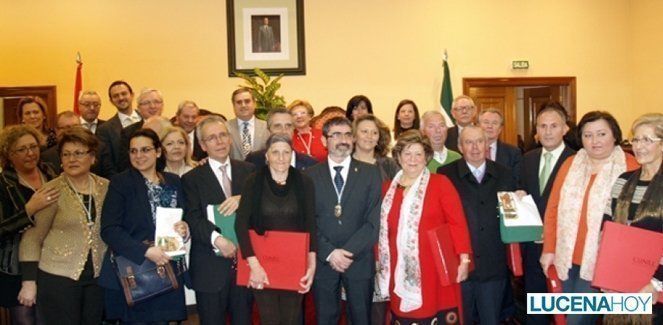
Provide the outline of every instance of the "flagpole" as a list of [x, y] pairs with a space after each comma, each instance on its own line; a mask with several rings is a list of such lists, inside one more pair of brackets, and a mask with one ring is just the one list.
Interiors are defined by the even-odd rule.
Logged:
[[78, 101], [80, 93], [82, 90], [82, 64], [83, 64], [80, 52], [77, 52], [76, 59], [77, 66], [76, 71], [74, 90], [73, 106], [73, 110], [75, 114], [80, 115], [79, 101]]

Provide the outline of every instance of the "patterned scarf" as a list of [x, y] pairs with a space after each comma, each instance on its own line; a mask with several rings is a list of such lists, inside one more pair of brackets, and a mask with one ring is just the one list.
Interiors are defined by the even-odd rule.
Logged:
[[561, 189], [558, 211], [557, 226], [557, 238], [554, 261], [560, 280], [568, 280], [568, 271], [572, 265], [572, 258], [576, 240], [586, 191], [590, 191], [587, 203], [587, 231], [580, 270], [580, 277], [585, 280], [592, 281], [598, 249], [600, 227], [605, 209], [611, 200], [610, 196], [612, 187], [619, 176], [626, 171], [626, 155], [618, 145], [597, 173], [591, 188], [587, 188], [592, 174], [592, 167], [590, 159], [585, 149], [580, 149], [574, 157]]
[[[396, 238], [397, 259], [394, 274], [394, 280], [395, 284], [394, 293], [401, 298], [400, 310], [406, 313], [422, 307], [421, 272], [419, 260], [419, 243], [418, 230], [424, 203], [425, 195], [430, 176], [428, 169], [424, 168], [423, 172], [419, 175], [405, 195], [401, 206]], [[403, 173], [402, 169], [395, 176], [382, 202], [378, 248], [377, 290], [380, 297], [388, 297], [391, 272], [390, 263], [388, 218], [393, 203], [395, 192]]]

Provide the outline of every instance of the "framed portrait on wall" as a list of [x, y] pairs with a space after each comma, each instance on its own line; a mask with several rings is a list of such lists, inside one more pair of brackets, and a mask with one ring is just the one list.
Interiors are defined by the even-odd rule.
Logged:
[[305, 75], [304, 9], [302, 0], [226, 0], [227, 10], [228, 54], [229, 76], [233, 77], [237, 72], [253, 74], [253, 69], [257, 67], [269, 74]]

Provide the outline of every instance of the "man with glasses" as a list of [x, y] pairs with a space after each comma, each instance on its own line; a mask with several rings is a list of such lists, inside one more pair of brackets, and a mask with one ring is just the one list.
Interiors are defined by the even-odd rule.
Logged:
[[[207, 205], [220, 205], [219, 210], [223, 215], [233, 214], [238, 207], [242, 187], [248, 177], [255, 169], [252, 164], [229, 158], [233, 141], [222, 117], [211, 116], [200, 121], [196, 128], [196, 134], [202, 148], [208, 154], [209, 160], [181, 177], [186, 200], [184, 218], [191, 230], [192, 244], [190, 254], [190, 274], [193, 288], [196, 292], [196, 298], [201, 324], [225, 324], [228, 314], [232, 324], [251, 324], [251, 316], [252, 296], [248, 288], [236, 286], [236, 257], [237, 247], [227, 239], [222, 231], [207, 219]], [[218, 256], [215, 252], [215, 248], [221, 252]]]
[[128, 168], [130, 164], [128, 155], [129, 141], [131, 135], [142, 128], [145, 121], [147, 119], [154, 116], [161, 116], [163, 109], [163, 96], [159, 90], [150, 88], [147, 88], [142, 90], [137, 99], [137, 110], [140, 115], [141, 120], [121, 130], [120, 145], [121, 148], [117, 162], [116, 161], [118, 171], [122, 171]]
[[240, 160], [244, 160], [250, 152], [264, 149], [268, 135], [267, 127], [264, 121], [256, 119], [254, 115], [256, 106], [255, 99], [250, 89], [245, 87], [235, 90], [232, 94], [231, 99], [234, 111], [236, 117], [227, 122], [228, 130], [232, 138], [232, 143], [231, 158]]
[[[96, 153], [95, 162], [91, 168], [90, 172], [102, 177], [109, 178], [117, 173], [112, 162], [111, 154], [109, 148], [104, 142], [100, 141]], [[63, 131], [75, 127], [81, 127], [81, 119], [72, 111], [63, 111], [57, 115], [56, 122], [56, 127], [55, 131], [58, 142]], [[54, 146], [41, 153], [41, 160], [52, 165], [54, 171], [59, 175], [62, 171], [61, 158], [58, 152], [58, 146]]]
[[313, 290], [317, 321], [321, 325], [337, 324], [340, 316], [340, 288], [345, 287], [349, 311], [347, 318], [354, 324], [371, 324], [371, 310], [375, 264], [373, 249], [378, 237], [380, 208], [381, 180], [380, 172], [377, 166], [352, 159], [353, 140], [351, 123], [346, 117], [336, 117], [327, 121], [323, 127], [323, 144], [328, 148], [328, 159], [310, 168], [305, 172], [314, 180], [315, 190], [315, 199], [318, 240], [317, 264]]
[[452, 104], [451, 114], [456, 121], [456, 125], [448, 129], [446, 142], [445, 145], [448, 149], [455, 151], [459, 151], [458, 144], [458, 137], [463, 128], [469, 125], [473, 125], [476, 113], [476, 107], [471, 97], [462, 95], [455, 98]]
[[[291, 139], [293, 138], [294, 130], [294, 126], [293, 117], [286, 108], [276, 108], [269, 111], [267, 118], [267, 127], [270, 135], [273, 134], [282, 134], [286, 135]], [[309, 167], [315, 165], [317, 162], [313, 157], [300, 153], [292, 150], [291, 166], [300, 170], [304, 170]], [[266, 165], [266, 155], [267, 148], [249, 153], [245, 160], [255, 165], [258, 170]]]
[[80, 112], [80, 121], [83, 127], [89, 130], [94, 134], [96, 134], [96, 131], [99, 126], [106, 122], [106, 121], [98, 119], [98, 116], [100, 112], [101, 104], [101, 100], [99, 94], [95, 91], [89, 90], [81, 93], [78, 100]]
[[105, 123], [98, 126], [95, 133], [98, 137], [109, 149], [111, 156], [111, 161], [117, 165], [120, 158], [120, 152], [127, 149], [121, 149], [121, 144], [120, 142], [122, 129], [132, 124], [137, 122], [141, 119], [137, 112], [133, 108], [133, 91], [130, 85], [126, 82], [122, 80], [117, 80], [110, 84], [108, 91], [109, 98], [111, 102], [117, 109], [117, 113]]

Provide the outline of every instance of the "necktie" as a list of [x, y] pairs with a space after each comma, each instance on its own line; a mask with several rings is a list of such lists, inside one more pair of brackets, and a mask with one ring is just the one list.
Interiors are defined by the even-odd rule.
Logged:
[[494, 160], [492, 157], [492, 145], [489, 145], [486, 150], [486, 155], [485, 155], [487, 160], [495, 161]]
[[483, 176], [483, 174], [480, 169], [475, 169], [475, 172], [474, 170], [473, 174], [478, 183], [481, 183]]
[[334, 178], [334, 182], [337, 192], [337, 193], [341, 193], [344, 183], [341, 173], [342, 168], [343, 170], [343, 166], [336, 166], [334, 167], [333, 167], [336, 172]]
[[539, 184], [540, 194], [542, 194], [546, 186], [551, 170], [551, 163], [552, 155], [550, 152], [546, 152], [545, 154], [544, 152], [544, 165], [542, 170], [539, 176]]
[[232, 196], [231, 183], [227, 173], [227, 164], [220, 166], [220, 168], [222, 176], [222, 189], [224, 193], [226, 199], [231, 197]]
[[249, 132], [248, 124], [249, 124], [246, 120], [244, 123], [243, 121], [242, 138], [242, 155], [245, 157], [250, 153], [251, 149], [251, 136]]

